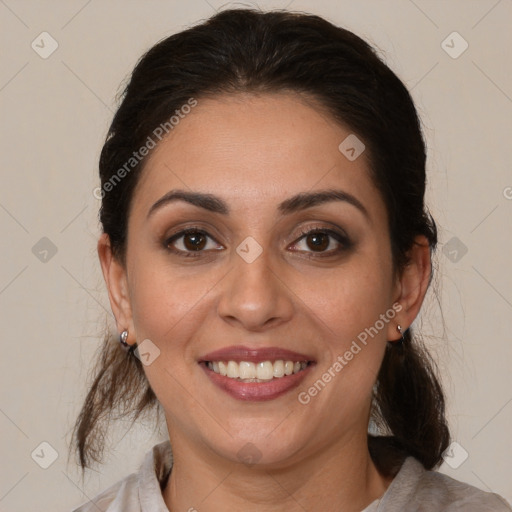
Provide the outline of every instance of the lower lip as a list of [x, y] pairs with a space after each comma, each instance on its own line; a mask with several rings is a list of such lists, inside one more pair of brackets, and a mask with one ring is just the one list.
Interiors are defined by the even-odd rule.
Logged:
[[215, 385], [236, 399], [246, 401], [264, 401], [274, 399], [290, 391], [299, 385], [309, 372], [313, 364], [311, 363], [304, 369], [295, 374], [279, 378], [275, 378], [267, 382], [245, 382], [230, 378], [216, 373], [207, 367], [205, 363], [200, 363], [206, 374]]

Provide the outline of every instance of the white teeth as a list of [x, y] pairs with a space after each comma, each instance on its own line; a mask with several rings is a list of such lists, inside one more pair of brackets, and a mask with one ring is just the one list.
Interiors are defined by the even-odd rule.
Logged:
[[256, 368], [255, 364], [251, 362], [246, 362], [244, 361], [239, 363], [239, 377], [242, 379], [252, 379], [256, 378]]
[[261, 362], [257, 363], [256, 368], [256, 375], [257, 379], [262, 380], [271, 380], [273, 377], [273, 364], [269, 361], [264, 361], [266, 362]]
[[284, 376], [284, 363], [282, 360], [275, 361], [273, 367], [273, 376], [277, 378], [280, 378]]
[[289, 361], [278, 360], [273, 363], [270, 361], [262, 361], [257, 363], [242, 361], [240, 363], [233, 361], [224, 362], [220, 361], [207, 362], [208, 368], [219, 374], [230, 378], [252, 382], [270, 381], [274, 378], [280, 378], [297, 373], [308, 366], [308, 362], [304, 361]]
[[240, 375], [239, 368], [239, 364], [233, 361], [229, 361], [227, 365], [227, 376], [231, 378], [238, 378]]

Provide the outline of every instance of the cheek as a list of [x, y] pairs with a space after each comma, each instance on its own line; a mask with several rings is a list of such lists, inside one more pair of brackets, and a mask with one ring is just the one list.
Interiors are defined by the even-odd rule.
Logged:
[[212, 307], [209, 293], [222, 278], [222, 273], [215, 271], [202, 272], [194, 277], [190, 276], [190, 271], [181, 272], [175, 267], [171, 268], [164, 258], [148, 254], [133, 259], [130, 288], [132, 313], [137, 343], [149, 338], [158, 348], [158, 357], [150, 364], [143, 367], [151, 387], [166, 411], [181, 411], [174, 420], [178, 417], [185, 417], [191, 406], [189, 393], [184, 393], [184, 387], [190, 389], [188, 384], [197, 365], [193, 355], [194, 341], [202, 324], [201, 320]]
[[196, 320], [198, 313], [208, 302], [208, 294], [222, 278], [222, 271], [209, 268], [207, 272], [198, 268], [195, 277], [188, 269], [182, 270], [170, 266], [165, 256], [155, 255], [148, 252], [135, 255], [130, 272], [130, 297], [135, 331], [138, 341], [148, 338], [158, 345], [162, 351], [175, 351], [181, 349], [184, 342], [198, 325]]
[[325, 422], [335, 426], [333, 430], [351, 422], [357, 423], [365, 420], [371, 399], [373, 387], [377, 377], [386, 346], [386, 323], [379, 319], [389, 308], [388, 300], [389, 288], [388, 277], [376, 269], [369, 271], [367, 267], [353, 267], [334, 272], [330, 279], [301, 290], [301, 296], [306, 298], [305, 303], [321, 334], [323, 345], [323, 361], [319, 368], [318, 379], [311, 387], [302, 389], [304, 400], [310, 400], [318, 414], [325, 416]]
[[313, 315], [317, 317], [327, 334], [331, 334], [332, 343], [342, 349], [345, 341], [353, 339], [361, 332], [373, 325], [390, 306], [391, 266], [385, 261], [375, 262], [372, 257], [354, 256], [351, 261], [346, 264], [332, 269], [327, 274], [305, 277], [297, 284], [297, 294], [307, 306]]
[[304, 302], [310, 318], [315, 322], [322, 338], [324, 355], [321, 370], [323, 374], [322, 380], [333, 383], [321, 400], [331, 400], [340, 407], [331, 414], [344, 416], [347, 411], [359, 410], [362, 404], [366, 404], [371, 392], [380, 367], [387, 340], [387, 326], [393, 317], [389, 315], [383, 320], [391, 305], [391, 258], [382, 257], [376, 246], [371, 249], [362, 251], [344, 264], [332, 269], [328, 276], [303, 278], [300, 282], [297, 294]]

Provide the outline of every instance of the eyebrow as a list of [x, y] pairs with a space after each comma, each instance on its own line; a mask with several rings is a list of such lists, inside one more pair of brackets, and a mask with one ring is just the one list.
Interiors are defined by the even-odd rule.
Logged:
[[[278, 205], [278, 211], [283, 215], [287, 215], [329, 202], [340, 201], [350, 204], [355, 207], [370, 221], [369, 213], [362, 203], [354, 196], [342, 190], [336, 189], [329, 189], [312, 192], [306, 192], [300, 193], [285, 200]], [[224, 200], [212, 194], [196, 192], [191, 192], [183, 190], [173, 190], [167, 193], [152, 205], [147, 216], [148, 218], [161, 208], [173, 202], [182, 201], [214, 213], [225, 215], [229, 215], [230, 209]]]

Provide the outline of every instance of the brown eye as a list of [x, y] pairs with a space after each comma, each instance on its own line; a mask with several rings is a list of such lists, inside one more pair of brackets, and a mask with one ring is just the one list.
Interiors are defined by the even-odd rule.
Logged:
[[305, 253], [316, 253], [317, 257], [332, 256], [339, 254], [352, 247], [352, 243], [349, 238], [345, 235], [329, 229], [315, 229], [301, 233], [303, 236], [294, 243], [292, 247], [292, 250]]
[[219, 250], [224, 248], [219, 244], [207, 233], [201, 230], [195, 229], [187, 229], [176, 234], [170, 238], [164, 243], [165, 247], [174, 252], [181, 255], [190, 255], [194, 253], [198, 255], [203, 252], [207, 252], [213, 250]]
[[198, 251], [203, 249], [206, 245], [207, 241], [207, 237], [203, 234], [198, 232], [190, 233], [184, 235], [183, 240], [186, 250], [193, 251]]
[[329, 247], [330, 239], [329, 235], [325, 233], [318, 232], [307, 235], [306, 239], [306, 243], [309, 248], [314, 251], [319, 252], [325, 251]]

